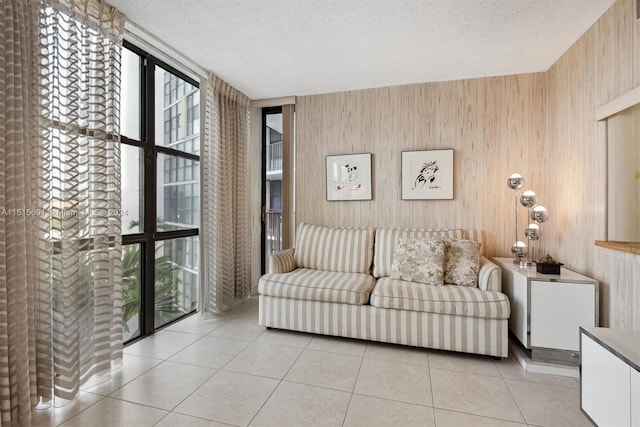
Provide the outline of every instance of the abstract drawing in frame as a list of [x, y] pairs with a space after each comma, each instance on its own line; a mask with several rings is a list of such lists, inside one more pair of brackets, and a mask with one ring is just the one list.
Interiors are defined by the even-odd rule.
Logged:
[[401, 194], [402, 200], [423, 200], [446, 199], [453, 199], [453, 182], [454, 149], [442, 149], [440, 150], [410, 151], [402, 151]]
[[371, 153], [365, 153], [363, 154], [337, 155], [331, 155], [326, 157], [326, 197], [328, 201], [371, 200], [372, 194]]

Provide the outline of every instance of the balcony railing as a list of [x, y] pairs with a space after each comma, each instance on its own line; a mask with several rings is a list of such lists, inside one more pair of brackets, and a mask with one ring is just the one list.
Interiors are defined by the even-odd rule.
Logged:
[[267, 171], [269, 172], [282, 170], [282, 142], [279, 142], [271, 144], [267, 144]]
[[282, 211], [268, 210], [266, 213], [266, 240], [265, 244], [267, 257], [273, 253], [278, 252], [282, 250]]

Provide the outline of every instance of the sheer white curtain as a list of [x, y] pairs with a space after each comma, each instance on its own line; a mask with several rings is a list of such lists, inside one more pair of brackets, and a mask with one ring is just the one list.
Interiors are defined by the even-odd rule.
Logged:
[[119, 108], [120, 56], [123, 16], [100, 0], [4, 0], [0, 12], [0, 158], [0, 366], [0, 425], [29, 425], [34, 404], [57, 397], [71, 399], [76, 395], [82, 382], [94, 373], [107, 372], [121, 357], [122, 350], [120, 218], [117, 211], [120, 206]]
[[258, 165], [253, 165], [251, 161], [249, 135], [249, 98], [214, 75], [207, 80], [204, 143], [201, 157], [203, 170], [202, 191], [203, 204], [202, 211], [202, 223], [204, 262], [204, 311], [220, 312], [232, 308], [236, 300], [246, 297], [256, 292], [255, 285], [251, 283], [251, 177]]

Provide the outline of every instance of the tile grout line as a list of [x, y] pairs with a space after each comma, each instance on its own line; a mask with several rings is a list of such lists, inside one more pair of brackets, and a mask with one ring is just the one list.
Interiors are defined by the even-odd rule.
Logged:
[[435, 406], [435, 401], [431, 371], [431, 361], [430, 354], [428, 351], [427, 354], [428, 371], [429, 377], [429, 385], [431, 393], [431, 402], [433, 410], [433, 418], [434, 426], [437, 427], [436, 415]]
[[187, 396], [169, 411], [169, 414], [165, 415], [167, 416], [171, 413], [192, 417], [209, 421], [212, 421], [232, 425], [227, 422], [205, 418], [200, 417], [195, 415], [175, 411], [180, 405], [194, 394], [222, 370], [218, 370], [208, 378]]
[[[426, 355], [429, 378], [429, 386], [431, 394], [431, 406], [359, 393], [355, 392], [362, 370], [365, 359], [374, 360], [402, 365], [426, 367], [422, 364], [402, 361], [395, 359], [382, 359], [366, 355], [372, 343], [364, 340], [360, 341], [364, 346], [364, 351], [361, 355], [311, 348], [317, 335], [309, 333], [303, 333], [302, 335], [311, 337], [304, 346], [298, 346], [258, 341], [270, 333], [264, 329], [256, 336], [248, 341], [210, 335], [234, 320], [255, 321], [253, 313], [251, 319], [244, 317], [248, 314], [244, 312], [242, 316], [229, 318], [214, 329], [204, 334], [198, 334], [185, 331], [177, 331], [165, 330], [171, 334], [183, 334], [183, 336], [197, 336], [199, 337], [175, 353], [164, 358], [150, 357], [145, 355], [126, 353], [128, 356], [147, 359], [160, 362], [158, 364], [147, 369], [109, 393], [105, 395], [84, 390], [82, 392], [97, 396], [98, 400], [71, 416], [54, 424], [59, 425], [67, 422], [93, 407], [108, 398], [145, 407], [161, 410], [166, 412], [155, 424], [159, 423], [172, 413], [196, 418], [209, 421], [210, 419], [175, 411], [183, 402], [191, 397], [208, 382], [222, 371], [229, 372], [277, 381], [274, 387], [252, 417], [248, 424], [253, 423], [280, 386], [285, 382], [303, 385], [316, 388], [349, 393], [348, 401], [341, 425], [345, 425], [353, 400], [354, 395], [363, 396], [410, 405], [433, 408], [433, 425], [437, 425], [436, 410], [439, 410], [502, 421], [508, 421], [518, 423], [527, 423], [527, 419], [508, 382], [512, 381], [523, 384], [551, 387], [559, 391], [576, 389], [566, 384], [555, 384], [528, 379], [511, 378], [500, 369], [499, 362], [492, 361], [492, 365], [497, 371], [498, 375], [474, 372], [470, 370], [462, 371], [444, 367], [433, 366], [429, 351]], [[511, 396], [521, 416], [521, 421], [515, 421], [476, 413], [436, 407], [432, 374], [433, 369], [461, 374], [469, 374], [491, 378], [500, 378]], [[170, 410], [111, 396], [117, 391], [148, 373], [165, 362], [169, 362], [212, 370], [215, 371]], [[342, 356], [360, 357], [360, 362], [351, 391], [338, 390], [329, 386], [316, 385], [286, 379], [295, 365], [299, 362], [303, 355], [307, 350]], [[284, 348], [296, 348], [300, 351], [281, 378], [254, 374], [245, 372], [226, 370], [229, 364], [245, 351], [247, 347], [255, 343]], [[177, 361], [169, 360], [190, 347], [208, 337], [247, 343], [245, 347], [229, 360], [220, 368], [215, 368]], [[511, 365], [505, 364], [505, 368], [510, 373]], [[102, 385], [110, 383], [105, 381]], [[539, 374], [543, 376], [548, 374]]]
[[365, 343], [365, 348], [360, 360], [360, 364], [356, 376], [352, 390], [349, 397], [349, 401], [341, 424], [343, 426], [346, 421], [354, 394], [358, 381], [359, 377], [365, 357], [364, 357], [369, 344]]
[[[130, 353], [126, 353], [124, 346], [123, 349], [123, 362], [120, 369], [124, 369], [124, 354], [131, 356], [159, 361], [159, 363], [144, 371], [125, 383], [111, 391], [109, 394], [105, 395], [84, 390], [79, 391], [92, 394], [100, 397], [97, 401], [91, 404], [77, 413], [67, 418], [63, 418], [56, 426], [59, 426], [83, 413], [85, 411], [108, 398], [124, 402], [161, 410], [168, 412], [161, 419], [165, 418], [170, 413], [174, 411], [155, 407], [119, 398], [112, 395], [117, 391], [129, 384], [138, 379], [163, 363], [169, 361], [169, 359], [206, 336], [215, 331], [215, 329], [204, 335], [186, 332], [166, 330], [168, 332], [191, 335], [199, 335], [200, 337], [180, 350], [176, 353], [171, 355], [166, 358], [160, 358], [151, 356]], [[153, 338], [155, 334], [149, 337], [146, 337], [132, 345], [138, 344], [146, 339]], [[232, 319], [231, 318], [218, 327], [222, 327]], [[217, 373], [217, 371], [205, 381], [205, 383]], [[48, 411], [55, 411], [55, 407], [52, 406]], [[103, 384], [98, 384], [92, 388], [99, 386]], [[203, 386], [201, 384], [196, 390]], [[176, 407], [183, 402], [181, 401]], [[51, 415], [55, 416], [55, 412]]]
[[[199, 338], [173, 354], [164, 359], [154, 359], [157, 360], [161, 360], [161, 362], [147, 370], [121, 386], [111, 392], [107, 397], [112, 397], [111, 395], [122, 388], [143, 376], [167, 362], [172, 363], [176, 363], [189, 366], [193, 366], [203, 368], [212, 369], [214, 368], [203, 367], [195, 365], [190, 364], [186, 364], [169, 360], [169, 359], [173, 357], [179, 353], [185, 350], [192, 345], [199, 341], [207, 335], [201, 335]], [[113, 396], [116, 399], [138, 404], [137, 402], [133, 402]], [[216, 370], [205, 382], [218, 372]], [[202, 384], [196, 388], [199, 389]], [[137, 356], [140, 357], [147, 357], [145, 356]], [[183, 333], [182, 331], [177, 333]]]
[[[166, 360], [173, 363], [183, 364], [184, 365], [201, 367], [210, 369], [221, 370], [232, 360], [234, 359], [250, 345], [254, 342], [253, 341], [243, 340], [238, 340], [229, 338], [215, 337], [210, 337], [216, 339], [232, 341], [239, 343], [245, 344], [243, 348], [239, 350], [239, 352], [233, 356], [221, 367], [214, 367], [196, 364], [194, 363], [185, 362], [177, 360]], [[172, 357], [172, 358], [183, 352], [187, 347]]]
[[[112, 394], [121, 389], [128, 384], [139, 378], [153, 369], [162, 364], [165, 360], [163, 359], [153, 358], [145, 356], [134, 355], [132, 356], [139, 357], [159, 361], [159, 363], [142, 372], [138, 375], [133, 378], [105, 395], [98, 393], [92, 392], [88, 390], [81, 390], [79, 391], [92, 394], [102, 397], [100, 399], [71, 417], [64, 419], [59, 425], [67, 421], [83, 412], [106, 398], [111, 397]], [[106, 381], [105, 383], [99, 384], [93, 387], [94, 388], [107, 383]], [[118, 369], [124, 369], [124, 360], [122, 366]], [[119, 400], [124, 400], [114, 397], [112, 398]], [[126, 401], [133, 404], [135, 402]], [[53, 407], [52, 410], [56, 410]], [[110, 378], [109, 383], [112, 379]]]
[[528, 426], [529, 424], [525, 421], [521, 422], [510, 420], [503, 418], [499, 418], [491, 416], [476, 414], [478, 413], [467, 412], [456, 410], [438, 407], [434, 407], [433, 410], [437, 409], [443, 411], [461, 414], [487, 419], [513, 423], [522, 425], [523, 426]]
[[528, 384], [548, 387], [552, 387], [573, 390], [579, 390], [579, 387], [568, 386], [559, 384], [552, 384], [543, 382], [533, 381], [523, 379], [504, 377], [503, 380], [515, 381]]
[[514, 395], [505, 378], [502, 378], [502, 380], [505, 385], [517, 408], [521, 415], [523, 420], [524, 420], [525, 424], [528, 424], [528, 421], [517, 400]]
[[[159, 408], [119, 398], [112, 395], [126, 386], [164, 363], [168, 361], [168, 359], [154, 358], [146, 356], [128, 354], [131, 356], [149, 359], [160, 362], [137, 375], [133, 378], [120, 386], [114, 389], [105, 395], [85, 390], [80, 390], [80, 391], [96, 395], [102, 398], [69, 418], [63, 420], [60, 424], [65, 422], [78, 415], [106, 398], [113, 398], [113, 399], [130, 403], [167, 411], [166, 409]], [[108, 383], [106, 382], [102, 384], [98, 384], [92, 388]], [[124, 369], [124, 360], [123, 363], [120, 369]], [[111, 383], [111, 377], [109, 381]]]
[[[67, 418], [63, 418], [61, 422], [56, 424], [56, 426], [60, 426], [70, 420], [78, 416], [85, 411], [90, 408], [109, 397], [107, 396], [97, 395], [101, 397], [100, 399], [83, 409], [77, 413]], [[56, 408], [52, 405], [52, 407], [48, 409], [51, 411], [55, 411]], [[51, 414], [55, 417], [55, 413]], [[91, 393], [94, 394], [96, 393]]]
[[[547, 386], [560, 387], [570, 389], [576, 389], [576, 387], [566, 385], [558, 384], [553, 384], [548, 382], [531, 380], [527, 379], [518, 378], [514, 378], [504, 375], [502, 371], [498, 367], [498, 371], [501, 377], [506, 381], [507, 380], [517, 381], [532, 384], [542, 385]], [[538, 373], [532, 373], [537, 375], [548, 376], [556, 378], [563, 378], [570, 379], [570, 378], [577, 379], [573, 377], [566, 377], [557, 375]], [[530, 375], [524, 368], [520, 366], [520, 369], [522, 369], [526, 375]]]
[[166, 409], [153, 406], [146, 404], [131, 401], [113, 396], [101, 396], [102, 398], [76, 414], [66, 419], [56, 426], [60, 426], [73, 418], [74, 418], [97, 404], [102, 402], [108, 399], [110, 399], [130, 404], [134, 405], [162, 411], [167, 412], [161, 419], [167, 416], [171, 411]]
[[[304, 352], [307, 348], [311, 340], [302, 348], [302, 351], [298, 355], [295, 360], [287, 370], [276, 386], [265, 400], [260, 406], [260, 407], [253, 416], [247, 425], [249, 426], [255, 419], [270, 399], [274, 394], [275, 392], [280, 386], [284, 380], [284, 379], [291, 369], [299, 359]], [[260, 336], [268, 332], [268, 328], [267, 330], [265, 326], [265, 330]], [[256, 341], [257, 339], [260, 337], [256, 337]]]
[[[199, 338], [188, 344], [186, 346], [164, 358], [156, 358], [157, 360], [161, 360], [164, 362], [169, 361], [170, 358], [173, 357], [182, 351], [204, 338], [206, 335], [195, 334], [184, 332], [166, 331], [167, 332], [178, 334], [184, 334], [194, 336], [199, 336]], [[158, 336], [154, 333], [154, 335], [147, 337], [140, 341], [135, 343], [134, 345], [143, 342], [147, 339], [152, 339]], [[127, 354], [140, 357], [144, 357], [153, 358], [145, 355], [127, 353]], [[158, 331], [160, 333], [165, 331]]]
[[[139, 405], [163, 410], [168, 412], [158, 421], [159, 422], [171, 413], [173, 413], [175, 409], [198, 390], [215, 375], [219, 372], [219, 370], [212, 368], [172, 361], [170, 359], [193, 345], [209, 335], [209, 334], [228, 323], [228, 320], [213, 330], [205, 334], [197, 334], [181, 331], [172, 331], [168, 330], [166, 331], [181, 334], [194, 335], [198, 335], [199, 338], [182, 348], [180, 350], [164, 359], [154, 359], [162, 361], [160, 363], [137, 376], [133, 379], [110, 393], [107, 397], [112, 397], [118, 400]], [[215, 369], [215, 371], [190, 393], [183, 399], [170, 409], [159, 408], [139, 403], [116, 397], [111, 395], [133, 381], [139, 378], [166, 362], [176, 363], [188, 366], [192, 366], [214, 370]], [[145, 356], [137, 356], [140, 357], [147, 357]]]
[[[200, 389], [211, 379], [221, 370], [216, 370], [208, 377], [190, 393], [184, 398], [169, 410], [169, 412], [173, 412], [176, 408]], [[208, 368], [206, 369], [210, 369], [212, 368]]]
[[[163, 363], [165, 361], [162, 359], [151, 358], [144, 356], [134, 356], [137, 357], [143, 358], [151, 360], [159, 362], [158, 363], [143, 371], [130, 380], [124, 383], [120, 386], [112, 390], [108, 394], [104, 395], [99, 393], [90, 391], [90, 389], [82, 390], [81, 391], [87, 392], [107, 397], [119, 390], [133, 381], [139, 378], [151, 370]], [[91, 387], [93, 389], [112, 382], [112, 378], [110, 378], [108, 382], [101, 383]], [[119, 369], [124, 369], [124, 360], [122, 365]]]
[[[411, 402], [403, 400], [399, 400], [383, 397], [361, 393], [354, 392], [353, 394], [359, 396], [368, 397], [374, 399], [403, 404], [405, 405], [416, 406], [424, 408], [428, 408], [435, 409], [435, 407], [430, 405], [416, 402]], [[442, 409], [441, 407], [437, 409]]]
[[136, 402], [113, 396], [107, 396], [107, 398], [135, 405], [163, 411], [164, 411], [170, 414], [171, 410], [154, 406], [147, 404]]
[[170, 411], [160, 420], [155, 424], [154, 423], [154, 427], [158, 425], [161, 421], [167, 417], [172, 414], [189, 417], [192, 418], [196, 418], [203, 421], [221, 423], [227, 425], [231, 427], [242, 427], [237, 425], [228, 423], [229, 422], [225, 422], [214, 420], [209, 419], [194, 415], [182, 413], [180, 412]]
[[[507, 384], [505, 378], [502, 377], [502, 372], [496, 367], [500, 375], [499, 377], [480, 374], [470, 372], [456, 371], [444, 368], [433, 367], [433, 369], [459, 373], [461, 374], [465, 374], [481, 376], [498, 379], [502, 381], [513, 400], [519, 412], [522, 417], [523, 422], [515, 421], [504, 418], [500, 418], [476, 413], [469, 412], [465, 412], [448, 408], [440, 407], [435, 405], [435, 399], [434, 402], [434, 419], [435, 417], [435, 409], [437, 409], [465, 414], [475, 416], [487, 418], [496, 420], [513, 422], [525, 425], [527, 424], [527, 420], [518, 403]], [[430, 366], [430, 374], [432, 368]]]
[[[174, 413], [182, 415], [192, 416], [194, 415], [179, 413], [181, 412], [175, 412], [175, 409], [199, 390], [208, 382], [224, 369], [224, 368], [250, 345], [256, 341], [264, 332], [263, 332], [252, 340], [236, 340], [234, 341], [246, 342], [248, 343], [242, 350], [228, 361], [220, 368], [207, 368], [210, 369], [216, 369], [216, 371], [190, 393], [181, 401], [171, 409], [169, 413]], [[220, 328], [216, 328], [207, 334], [201, 337], [201, 339], [208, 336]], [[211, 420], [204, 418], [209, 421], [222, 422], [220, 423], [229, 424], [222, 421], [215, 420]], [[231, 321], [236, 319], [231, 319], [220, 326], [221, 327], [227, 324]], [[183, 349], [180, 352], [184, 350], [191, 345], [198, 341], [197, 339], [196, 341]], [[197, 366], [199, 365], [188, 364], [182, 363], [189, 366]], [[213, 336], [213, 337], [223, 339], [230, 339], [223, 337], [217, 337]], [[233, 371], [224, 371], [227, 372], [235, 372]], [[172, 362], [175, 363], [181, 363], [179, 362]], [[174, 357], [174, 355], [170, 357]]]
[[172, 413], [173, 413], [172, 411], [168, 411], [164, 416], [159, 419], [161, 420], [159, 420], [153, 425], [154, 427], [156, 426]]
[[501, 375], [495, 376], [497, 375], [492, 375], [475, 372], [461, 370], [457, 370], [449, 368], [434, 366], [429, 365], [428, 367], [431, 369], [441, 370], [445, 371], [458, 373], [461, 374], [469, 374], [474, 375], [491, 378], [504, 379]]

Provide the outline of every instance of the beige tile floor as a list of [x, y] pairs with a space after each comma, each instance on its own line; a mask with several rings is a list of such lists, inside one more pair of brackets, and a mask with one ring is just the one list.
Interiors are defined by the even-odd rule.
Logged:
[[220, 316], [196, 314], [126, 348], [123, 365], [105, 381], [95, 380], [85, 386], [78, 399], [61, 408], [38, 411], [33, 425], [92, 426], [366, 426], [590, 426], [579, 410], [579, 382], [572, 378], [526, 373], [513, 357], [499, 361], [487, 357], [283, 331], [267, 330], [257, 324], [257, 299], [250, 299], [231, 312]]

